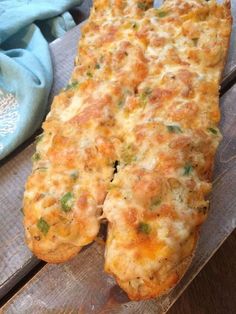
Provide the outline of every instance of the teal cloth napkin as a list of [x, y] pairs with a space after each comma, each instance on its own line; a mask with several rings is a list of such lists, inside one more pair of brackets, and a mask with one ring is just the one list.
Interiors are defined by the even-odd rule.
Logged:
[[49, 42], [61, 36], [67, 31], [76, 25], [67, 10], [82, 3], [83, 0], [0, 0], [0, 159], [3, 158], [33, 134], [40, 125], [46, 113], [48, 97], [53, 81], [53, 71], [48, 42]]

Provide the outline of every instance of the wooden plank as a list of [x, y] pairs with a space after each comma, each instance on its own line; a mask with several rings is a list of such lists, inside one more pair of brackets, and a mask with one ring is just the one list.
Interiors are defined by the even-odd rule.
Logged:
[[90, 13], [90, 9], [92, 5], [93, 1], [91, 0], [84, 0], [82, 4], [82, 5], [79, 6], [72, 9], [70, 12], [72, 15], [76, 23], [79, 24], [83, 21], [88, 18]]
[[49, 105], [52, 102], [54, 95], [58, 94], [59, 91], [66, 86], [69, 79], [71, 75], [74, 65], [74, 58], [77, 52], [77, 48], [80, 35], [80, 29], [83, 24], [82, 22], [81, 24], [71, 30], [64, 36], [58, 39], [51, 43], [50, 48], [52, 58], [53, 62], [54, 72], [54, 82], [51, 93], [49, 99]]
[[234, 298], [236, 287], [236, 263], [235, 254], [231, 254], [236, 251], [236, 228], [233, 233], [228, 238], [199, 274], [190, 285], [178, 299], [168, 312], [168, 314], [205, 314], [209, 313], [220, 314], [234, 314], [236, 307], [236, 298]]
[[[78, 42], [80, 37], [80, 29], [83, 24], [84, 23], [80, 23], [79, 25], [71, 30], [64, 36], [52, 42], [50, 46], [54, 69], [54, 82], [50, 97], [49, 98], [49, 104], [51, 104], [53, 98], [60, 90], [66, 86], [69, 79], [71, 75], [74, 65], [74, 59], [76, 55], [77, 51]], [[92, 0], [86, 0], [76, 11], [79, 16], [78, 20], [88, 17], [92, 3]]]
[[[31, 259], [32, 255], [28, 249], [25, 246], [23, 239], [22, 214], [20, 210], [21, 206], [25, 180], [30, 172], [30, 160], [29, 156], [31, 156], [34, 150], [33, 145], [25, 150], [15, 158], [0, 169], [0, 205], [1, 203], [0, 214], [1, 229], [0, 236], [0, 298], [4, 293], [3, 289], [10, 289], [11, 285], [9, 287], [9, 277], [18, 277], [19, 273], [25, 268], [31, 269], [36, 263], [36, 259]], [[14, 278], [12, 279], [15, 283]]]
[[94, 243], [85, 249], [72, 261], [61, 265], [45, 265], [26, 286], [21, 289], [3, 308], [3, 313], [7, 314], [16, 313], [80, 313], [91, 314], [89, 313], [114, 314], [142, 313], [155, 314], [164, 313], [178, 297], [224, 241], [231, 233], [236, 225], [235, 215], [236, 199], [235, 187], [236, 183], [236, 108], [234, 102], [236, 95], [236, 84], [221, 98], [221, 104], [222, 116], [221, 127], [224, 137], [217, 155], [214, 176], [214, 187], [211, 199], [211, 208], [209, 218], [202, 228], [199, 244], [192, 264], [180, 284], [166, 296], [156, 300], [141, 302], [128, 302], [127, 298], [123, 292], [117, 286], [113, 279], [103, 272], [103, 263], [104, 247], [96, 243]]
[[[7, 293], [8, 290], [38, 262], [31, 254], [24, 244], [23, 233], [21, 222], [22, 218], [19, 210], [21, 207], [21, 201], [25, 179], [30, 171], [31, 165], [30, 159], [34, 148], [28, 147], [12, 159], [3, 165], [0, 169], [0, 199], [1, 203], [0, 212], [0, 221], [2, 222], [0, 240], [0, 298]], [[80, 34], [80, 27], [78, 26], [66, 34], [63, 38], [56, 41], [51, 44], [51, 49], [54, 65], [54, 72], [55, 81], [50, 99], [64, 86], [65, 86], [73, 67], [73, 62]], [[234, 24], [234, 31], [231, 42], [232, 42], [229, 60], [224, 77], [224, 83], [228, 78], [234, 72], [236, 63], [235, 33], [236, 29]], [[236, 0], [233, 3], [233, 11], [236, 20]], [[19, 173], [16, 175], [13, 173]]]

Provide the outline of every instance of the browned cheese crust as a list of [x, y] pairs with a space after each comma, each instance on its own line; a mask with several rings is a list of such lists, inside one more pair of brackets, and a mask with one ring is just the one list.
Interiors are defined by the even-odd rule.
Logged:
[[[122, 99], [123, 105], [116, 117], [123, 135], [123, 144], [118, 153], [120, 165], [104, 202], [103, 213], [109, 223], [109, 227], [105, 258], [105, 270], [113, 275], [132, 300], [148, 299], [164, 294], [174, 287], [187, 269], [196, 246], [200, 226], [207, 217], [208, 202], [206, 198], [211, 189], [211, 177], [215, 153], [221, 137], [220, 132], [217, 127], [220, 119], [219, 104], [219, 84], [227, 53], [231, 28], [230, 2], [218, 6], [215, 1], [191, 0], [167, 0], [159, 9], [148, 9], [144, 6], [145, 14], [139, 18], [135, 15], [135, 26], [133, 32], [128, 28], [129, 18], [122, 25], [127, 27], [130, 32], [119, 46], [123, 48], [136, 64], [129, 65], [129, 74], [120, 67], [117, 72], [118, 77], [124, 74], [123, 80], [124, 84], [129, 84], [133, 76], [136, 80], [131, 93]], [[113, 59], [121, 54], [116, 49], [113, 53]], [[139, 53], [138, 57], [133, 58], [134, 52]], [[139, 73], [142, 66], [143, 72]]]
[[[81, 248], [94, 240], [98, 232], [101, 218], [106, 218], [109, 224], [105, 258], [105, 270], [113, 275], [132, 300], [148, 299], [166, 293], [179, 281], [187, 268], [196, 245], [200, 226], [207, 217], [208, 202], [206, 198], [211, 189], [211, 178], [214, 156], [222, 135], [217, 127], [220, 119], [219, 104], [219, 84], [227, 54], [232, 22], [229, 2], [219, 5], [213, 0], [166, 0], [160, 8], [151, 8], [152, 1], [123, 0], [95, 0], [90, 18], [83, 28], [75, 66], [70, 83], [54, 100], [51, 111], [43, 125], [43, 135], [39, 138], [33, 164], [33, 170], [27, 181], [24, 197], [24, 222], [28, 247], [41, 259], [53, 263], [65, 262], [77, 254]], [[114, 176], [114, 164], [119, 165]]]

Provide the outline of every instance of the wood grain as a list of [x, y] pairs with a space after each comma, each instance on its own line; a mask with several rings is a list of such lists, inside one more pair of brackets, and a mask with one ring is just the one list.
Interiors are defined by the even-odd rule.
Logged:
[[90, 9], [92, 5], [93, 1], [91, 0], [84, 0], [81, 6], [76, 7], [71, 10], [70, 12], [72, 15], [77, 25], [83, 21], [88, 18], [90, 13]]
[[235, 295], [236, 287], [236, 283], [235, 279], [236, 275], [236, 260], [235, 256], [236, 248], [236, 228], [234, 231], [200, 273], [194, 280], [168, 312], [168, 314], [212, 314], [210, 313], [219, 314], [234, 314], [236, 307], [236, 300]]
[[142, 302], [128, 302], [127, 298], [123, 292], [118, 288], [113, 279], [103, 272], [103, 258], [104, 248], [98, 244], [94, 243], [85, 249], [72, 261], [61, 265], [45, 265], [28, 284], [19, 291], [3, 308], [3, 313], [40, 313], [83, 313], [88, 314], [97, 313], [106, 314], [140, 313], [157, 314], [166, 312], [186, 287], [193, 279], [233, 230], [236, 222], [235, 218], [236, 196], [235, 190], [236, 182], [236, 150], [231, 149], [236, 146], [236, 108], [233, 101], [236, 97], [236, 84], [222, 97], [221, 102], [222, 118], [221, 127], [224, 137], [219, 150], [216, 161], [214, 187], [211, 199], [211, 208], [209, 218], [202, 228], [199, 244], [192, 264], [180, 284], [167, 295], [161, 298], [154, 300]]
[[2, 167], [0, 169], [0, 220], [1, 224], [0, 241], [0, 297], [4, 295], [4, 290], [9, 289], [12, 285], [9, 286], [9, 278], [14, 279], [13, 277], [18, 277], [20, 271], [24, 269], [27, 264], [27, 269], [31, 269], [36, 263], [36, 259], [32, 257], [31, 253], [24, 244], [23, 237], [22, 214], [20, 210], [22, 206], [22, 197], [24, 188], [24, 184], [28, 175], [30, 172], [31, 164], [29, 156], [31, 156], [34, 150], [33, 144], [32, 145]]
[[[28, 250], [24, 243], [20, 209], [23, 190], [25, 180], [31, 168], [31, 158], [34, 148], [30, 146], [9, 161], [0, 168], [0, 199], [1, 203], [0, 212], [1, 229], [0, 236], [0, 298], [23, 276], [38, 262]], [[228, 187], [232, 179], [234, 183], [235, 166], [236, 140], [233, 128], [235, 121], [235, 113], [234, 104], [236, 96], [235, 92], [235, 88], [223, 98], [222, 107], [223, 113], [222, 124], [225, 137], [218, 156], [218, 160], [216, 168], [216, 183], [215, 185], [213, 206], [216, 206], [215, 213], [211, 219], [213, 225], [217, 223], [215, 215], [222, 219], [222, 214], [219, 203], [225, 211], [225, 205], [230, 206], [229, 213], [231, 216], [233, 208], [233, 196], [230, 204], [228, 204], [233, 193], [232, 188]], [[63, 87], [65, 86], [73, 67], [73, 62], [80, 34], [80, 27], [78, 26], [66, 34], [62, 39], [58, 40], [51, 44], [51, 49], [54, 65], [54, 74], [55, 80], [50, 100]], [[235, 45], [236, 27], [234, 23], [229, 59], [224, 76], [224, 82], [228, 82], [228, 78], [236, 77], [236, 49]], [[213, 241], [212, 247], [216, 248], [232, 230], [232, 224], [228, 226], [228, 218], [226, 215], [223, 220], [226, 224], [221, 226], [222, 230]], [[80, 274], [77, 270], [78, 265], [82, 264], [86, 266], [86, 261], [81, 254], [72, 264], [72, 268], [71, 273], [75, 272], [75, 278], [79, 278]], [[194, 264], [197, 270], [207, 259], [212, 253], [211, 249], [206, 257], [206, 254]], [[235, 18], [236, 20], [236, 1], [232, 1], [232, 5]], [[88, 12], [91, 1], [85, 1], [85, 8]], [[178, 294], [176, 289], [170, 300], [174, 300]], [[45, 270], [41, 270], [40, 275], [45, 271], [45, 279], [48, 275], [47, 273], [48, 265]], [[166, 309], [172, 301], [168, 303], [166, 298], [163, 304], [167, 304]], [[222, 189], [225, 189], [225, 195], [222, 196]], [[66, 299], [65, 302], [71, 302], [71, 299]], [[205, 231], [205, 237], [210, 235]], [[61, 269], [58, 268], [57, 277]], [[187, 283], [191, 278], [190, 274], [188, 278]], [[71, 287], [77, 289], [77, 285], [73, 286]], [[147, 309], [151, 308], [150, 302]], [[88, 252], [93, 249], [89, 247]], [[222, 199], [218, 199], [220, 194]], [[195, 273], [193, 269], [191, 274]], [[94, 244], [96, 251], [97, 246]], [[156, 304], [154, 301], [154, 309]]]

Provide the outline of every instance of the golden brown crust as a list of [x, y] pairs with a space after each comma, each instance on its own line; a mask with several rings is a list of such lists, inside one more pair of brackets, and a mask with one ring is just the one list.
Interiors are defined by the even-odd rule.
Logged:
[[144, 286], [143, 288], [141, 287], [137, 290], [138, 289], [132, 290], [126, 282], [122, 282], [119, 278], [115, 278], [119, 284], [127, 293], [130, 299], [134, 301], [147, 300], [153, 298], [162, 296], [169, 293], [179, 282], [183, 277], [191, 264], [196, 249], [197, 241], [200, 233], [197, 232], [193, 246], [192, 254], [184, 258], [170, 273], [165, 280], [165, 281], [159, 284], [149, 285]]
[[[226, 50], [228, 53], [230, 46], [230, 41], [232, 29], [233, 19], [231, 12], [231, 0], [225, 0], [224, 3], [225, 9], [227, 13], [226, 13], [228, 16], [227, 21], [230, 26], [230, 33], [228, 35], [228, 40], [226, 46]], [[224, 69], [227, 62], [227, 60], [228, 54], [226, 53], [222, 63], [221, 72], [220, 80], [219, 81], [219, 85], [220, 83], [224, 73]]]
[[[218, 102], [219, 82], [227, 54], [231, 25], [230, 6], [228, 2], [221, 6], [212, 1], [208, 3], [200, 0], [187, 1], [179, 0], [167, 0], [159, 10], [147, 12], [145, 27], [138, 35], [144, 46], [144, 57], [147, 61], [148, 69], [142, 83], [135, 88], [143, 103], [142, 112], [136, 109], [141, 100], [134, 97], [126, 102], [126, 114], [120, 113], [120, 120], [128, 125], [126, 141], [129, 146], [120, 152], [121, 163], [104, 203], [104, 215], [110, 223], [105, 257], [105, 270], [113, 275], [132, 300], [149, 299], [166, 293], [178, 283], [187, 268], [196, 246], [199, 226], [206, 220], [208, 203], [205, 198], [211, 189], [211, 177], [215, 152], [220, 140], [220, 135], [217, 127], [220, 117]], [[147, 18], [153, 18], [150, 28], [156, 29], [155, 36], [151, 36]], [[156, 13], [162, 19], [155, 21]], [[165, 32], [169, 34], [169, 39], [165, 38]], [[208, 136], [210, 132], [218, 137]]]
[[46, 262], [54, 264], [57, 264], [69, 261], [71, 259], [77, 255], [80, 252], [81, 248], [82, 247], [71, 246], [67, 244], [62, 244], [54, 251], [50, 252], [49, 250], [45, 250], [45, 251], [33, 245], [33, 249], [32, 250], [37, 257], [38, 258]]
[[[79, 54], [69, 87], [55, 98], [52, 109], [43, 126], [44, 136], [37, 146], [32, 174], [27, 181], [24, 203], [26, 237], [29, 246], [37, 256], [49, 262], [58, 263], [70, 259], [85, 245], [93, 241], [98, 232], [101, 212], [108, 221], [109, 227], [105, 260], [105, 270], [113, 275], [132, 300], [148, 299], [166, 293], [177, 284], [188, 267], [196, 245], [199, 227], [207, 217], [208, 202], [206, 197], [211, 189], [211, 177], [215, 152], [221, 138], [220, 132], [217, 127], [220, 119], [219, 104], [219, 81], [226, 57], [232, 20], [229, 1], [219, 6], [215, 1], [193, 0], [167, 0], [159, 9], [149, 9], [151, 1], [129, 0], [125, 2], [118, 0], [96, 0], [88, 23], [84, 26], [79, 48]], [[118, 172], [113, 174], [115, 164]]]

